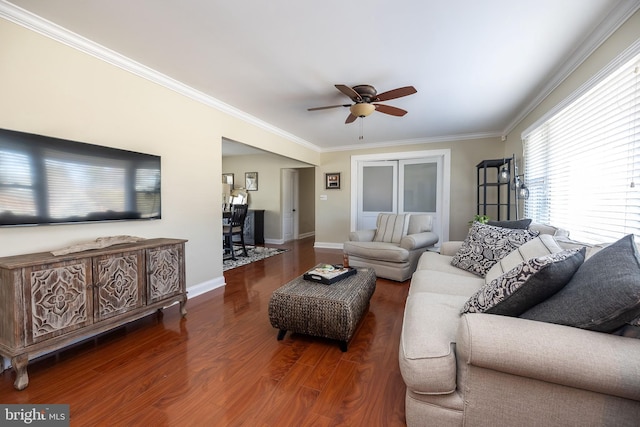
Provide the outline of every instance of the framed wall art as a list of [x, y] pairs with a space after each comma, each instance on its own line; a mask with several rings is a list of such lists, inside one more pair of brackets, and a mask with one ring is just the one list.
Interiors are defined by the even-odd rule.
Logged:
[[258, 172], [246, 172], [245, 175], [245, 182], [246, 190], [249, 191], [257, 191], [258, 189]]
[[234, 187], [234, 174], [232, 173], [223, 173], [222, 176], [222, 183], [225, 184], [229, 184], [232, 190]]
[[340, 189], [340, 173], [325, 173], [325, 188], [328, 189]]

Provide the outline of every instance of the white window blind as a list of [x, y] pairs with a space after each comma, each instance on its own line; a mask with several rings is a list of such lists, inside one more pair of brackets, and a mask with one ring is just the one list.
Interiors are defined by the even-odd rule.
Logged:
[[525, 203], [525, 216], [539, 222], [567, 229], [573, 239], [590, 243], [612, 242], [628, 234], [640, 235], [640, 54], [616, 70], [572, 103], [524, 136], [525, 174], [524, 180], [530, 192], [530, 197]]

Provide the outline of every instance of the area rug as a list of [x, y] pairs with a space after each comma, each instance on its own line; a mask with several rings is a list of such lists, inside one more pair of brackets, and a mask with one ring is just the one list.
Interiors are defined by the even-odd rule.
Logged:
[[259, 246], [245, 245], [247, 250], [248, 256], [242, 256], [243, 252], [241, 246], [234, 245], [234, 249], [236, 256], [236, 260], [226, 259], [223, 262], [223, 271], [225, 271], [270, 257], [286, 252], [288, 249], [282, 249], [263, 247]]

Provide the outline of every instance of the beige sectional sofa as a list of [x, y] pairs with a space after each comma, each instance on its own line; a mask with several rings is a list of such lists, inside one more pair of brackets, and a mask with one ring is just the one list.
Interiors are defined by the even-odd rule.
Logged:
[[[516, 317], [483, 313], [461, 314], [461, 310], [485, 283], [485, 278], [451, 265], [462, 242], [444, 242], [440, 253], [424, 252], [412, 277], [406, 304], [399, 353], [400, 368], [406, 387], [406, 419], [409, 426], [640, 426], [640, 339]], [[561, 235], [554, 239], [562, 249], [579, 246]], [[531, 226], [544, 234], [560, 234], [553, 227]], [[588, 248], [586, 259], [596, 253], [598, 248]]]

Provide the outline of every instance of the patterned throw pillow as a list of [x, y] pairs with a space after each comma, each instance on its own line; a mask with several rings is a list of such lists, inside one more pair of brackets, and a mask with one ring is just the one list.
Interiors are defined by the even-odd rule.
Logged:
[[461, 313], [482, 313], [497, 314], [515, 317], [550, 297], [567, 284], [583, 262], [586, 250], [584, 248], [579, 250], [571, 249], [527, 260], [483, 286], [463, 306]]
[[378, 242], [399, 243], [403, 236], [407, 234], [410, 214], [379, 214], [377, 219], [376, 230], [373, 241]]
[[460, 248], [451, 261], [451, 265], [484, 277], [491, 267], [515, 249], [538, 236], [538, 233], [530, 230], [502, 228], [474, 222], [465, 240]]
[[550, 298], [524, 312], [520, 317], [528, 319], [565, 325], [602, 332], [612, 332], [640, 316], [640, 254], [636, 245], [634, 235], [628, 235], [597, 252], [587, 259], [564, 288]]

